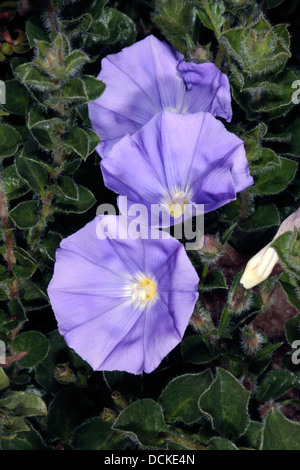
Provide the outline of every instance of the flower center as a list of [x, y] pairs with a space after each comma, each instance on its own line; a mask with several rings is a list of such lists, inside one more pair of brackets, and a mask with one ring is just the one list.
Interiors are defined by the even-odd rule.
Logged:
[[186, 207], [189, 202], [191, 198], [191, 193], [188, 189], [182, 188], [178, 188], [176, 185], [170, 192], [167, 197], [164, 198], [163, 204], [167, 206], [169, 212], [172, 217], [177, 218], [183, 215], [185, 211]]
[[156, 284], [153, 280], [146, 277], [142, 277], [139, 281], [133, 284], [131, 290], [131, 300], [134, 302], [142, 303], [146, 303], [151, 300], [155, 298], [157, 294], [156, 288]]

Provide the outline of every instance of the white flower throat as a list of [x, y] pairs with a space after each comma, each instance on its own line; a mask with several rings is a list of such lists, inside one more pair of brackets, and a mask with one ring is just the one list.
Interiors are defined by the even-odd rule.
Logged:
[[139, 272], [134, 279], [126, 286], [126, 295], [130, 298], [131, 302], [141, 307], [145, 307], [147, 304], [151, 303], [156, 300], [158, 296], [157, 291], [157, 284], [154, 278], [150, 276], [147, 276]]
[[192, 196], [192, 191], [187, 188], [175, 186], [176, 187], [172, 188], [167, 196], [165, 196], [162, 202], [167, 208], [169, 212], [172, 217], [177, 218], [183, 215], [185, 211], [187, 205], [190, 201]]

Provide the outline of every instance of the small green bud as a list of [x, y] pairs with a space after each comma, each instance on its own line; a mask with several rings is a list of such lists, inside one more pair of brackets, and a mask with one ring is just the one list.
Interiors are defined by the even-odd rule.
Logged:
[[9, 44], [5, 42], [1, 44], [1, 52], [6, 55], [10, 55], [14, 52], [13, 49], [12, 45]]
[[104, 407], [102, 412], [101, 412], [100, 416], [102, 420], [102, 421], [107, 422], [111, 422], [115, 420], [116, 418], [116, 414], [112, 409]]
[[118, 407], [122, 408], [122, 409], [127, 407], [128, 406], [128, 402], [122, 395], [119, 391], [114, 391], [111, 395], [111, 397], [114, 402]]
[[68, 363], [63, 363], [57, 365], [54, 370], [54, 375], [57, 381], [62, 384], [66, 384], [75, 383], [77, 379], [76, 378], [73, 372], [70, 368]]

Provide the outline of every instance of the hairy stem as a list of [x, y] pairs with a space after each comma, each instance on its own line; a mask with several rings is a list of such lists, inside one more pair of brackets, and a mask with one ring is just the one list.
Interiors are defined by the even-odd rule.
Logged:
[[[3, 236], [5, 247], [5, 258], [7, 265], [9, 276], [11, 279], [14, 277], [12, 268], [15, 263], [16, 265], [16, 259], [14, 253], [14, 243], [13, 232], [10, 225], [9, 216], [8, 205], [5, 196], [2, 181], [0, 175], [0, 215], [2, 227]], [[15, 279], [9, 284], [10, 298], [18, 297], [18, 281], [19, 280]]]

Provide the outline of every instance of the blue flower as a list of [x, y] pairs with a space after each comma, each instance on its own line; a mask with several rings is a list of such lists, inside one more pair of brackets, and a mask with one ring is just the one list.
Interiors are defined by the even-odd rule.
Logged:
[[182, 55], [175, 51], [168, 45], [153, 36], [149, 36], [116, 54], [109, 55], [102, 60], [101, 72], [98, 77], [107, 85], [103, 95], [93, 102], [89, 103], [89, 114], [93, 129], [102, 139], [97, 149], [101, 156], [106, 156], [114, 144], [127, 134], [133, 134], [154, 117], [165, 109], [184, 114], [205, 111], [230, 121], [232, 116], [230, 88], [228, 78], [212, 63], [197, 64], [184, 62]]

